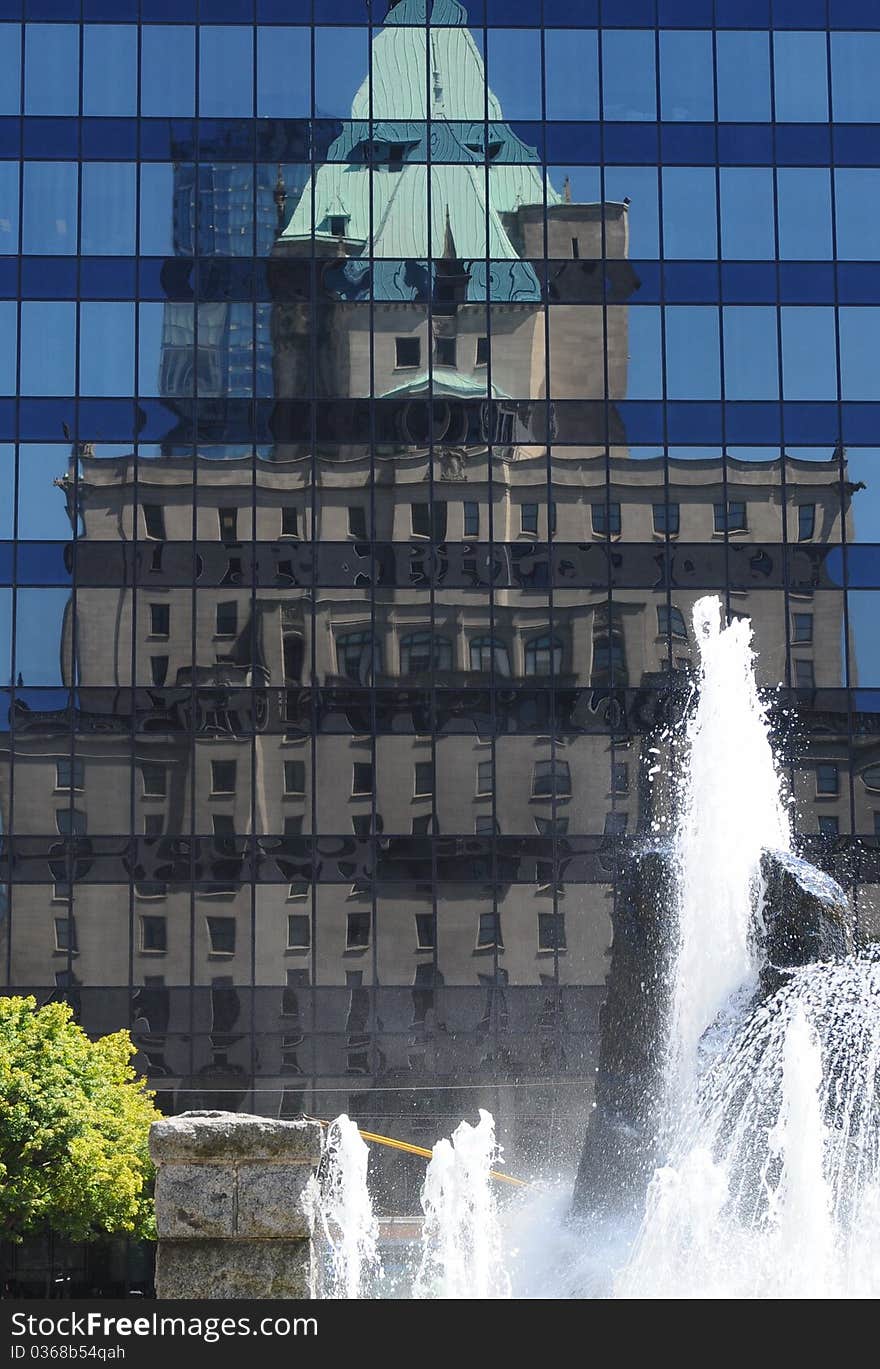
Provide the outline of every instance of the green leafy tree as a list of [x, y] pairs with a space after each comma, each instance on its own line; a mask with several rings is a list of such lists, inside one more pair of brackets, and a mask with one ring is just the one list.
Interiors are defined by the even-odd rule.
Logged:
[[128, 1232], [145, 1238], [154, 1235], [148, 1132], [151, 1123], [160, 1116], [153, 1104], [153, 1096], [129, 1062], [136, 1051], [126, 1030], [92, 1041], [74, 1021], [70, 1006], [56, 1002], [38, 1009], [34, 997], [0, 997], [0, 1229], [7, 1239], [20, 1239], [25, 1233], [50, 1228], [69, 1239], [82, 1240], [113, 1232]]

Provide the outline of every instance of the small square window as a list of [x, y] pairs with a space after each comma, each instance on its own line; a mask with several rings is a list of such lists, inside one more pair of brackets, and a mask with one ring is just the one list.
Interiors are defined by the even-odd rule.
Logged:
[[622, 523], [621, 506], [619, 502], [613, 501], [609, 503], [591, 503], [591, 524], [594, 535], [601, 537], [617, 537], [621, 535]]
[[301, 901], [307, 899], [309, 895], [310, 887], [309, 881], [305, 879], [296, 879], [289, 883], [287, 897], [289, 901]]
[[564, 950], [566, 946], [566, 938], [564, 914], [558, 913], [540, 913], [538, 917], [538, 950]]
[[141, 916], [140, 921], [141, 938], [140, 942], [141, 950], [145, 952], [164, 953], [167, 949], [167, 921], [165, 917], [159, 916]]
[[629, 794], [629, 771], [628, 764], [624, 762], [613, 762], [611, 769], [611, 789], [614, 794]]
[[463, 535], [467, 538], [479, 538], [480, 532], [480, 508], [478, 502], [465, 501], [463, 508]]
[[220, 838], [234, 837], [235, 833], [235, 820], [232, 815], [224, 814], [212, 814], [211, 819], [213, 836]]
[[212, 760], [211, 765], [211, 794], [216, 795], [231, 795], [235, 793], [237, 763], [233, 760]]
[[151, 603], [149, 607], [150, 611], [150, 635], [154, 637], [168, 638], [170, 630], [170, 605], [163, 603]]
[[617, 811], [612, 812], [606, 813], [604, 823], [604, 835], [619, 836], [626, 834], [628, 825], [628, 813]]
[[428, 835], [433, 831], [433, 815], [429, 813], [413, 816], [411, 823], [411, 834], [415, 836]]
[[799, 644], [811, 644], [813, 640], [813, 614], [795, 612], [793, 616], [792, 641]]
[[828, 763], [818, 763], [816, 770], [816, 791], [818, 795], [835, 796], [839, 794], [839, 768], [836, 764]]
[[362, 949], [368, 947], [370, 943], [370, 931], [371, 917], [369, 913], [361, 912], [347, 914], [346, 937], [346, 949]]
[[163, 542], [166, 538], [164, 509], [162, 505], [150, 504], [142, 504], [146, 538]]
[[305, 949], [311, 946], [311, 918], [306, 914], [290, 914], [287, 919], [288, 928], [287, 939], [288, 949]]
[[457, 368], [457, 339], [453, 337], [441, 337], [435, 338], [435, 361], [437, 365], [452, 368]]
[[432, 762], [416, 762], [414, 769], [414, 797], [428, 797], [434, 794], [434, 766]]
[[794, 676], [794, 686], [799, 689], [813, 689], [815, 685], [814, 663], [812, 659], [797, 658], [793, 660]]
[[475, 817], [475, 835], [487, 837], [498, 835], [500, 834], [500, 826], [497, 820], [490, 815], [479, 815]]
[[208, 917], [206, 920], [211, 954], [228, 955], [234, 954], [236, 945], [236, 925], [234, 917]]
[[839, 820], [838, 816], [828, 815], [818, 817], [818, 830], [820, 835], [824, 838], [835, 838], [839, 836]]
[[659, 503], [652, 506], [653, 522], [653, 529], [655, 533], [662, 535], [678, 535], [680, 527], [680, 505], [676, 503]]
[[434, 949], [436, 942], [436, 920], [433, 913], [415, 914], [416, 940], [418, 949]]
[[300, 534], [299, 529], [299, 510], [293, 506], [286, 506], [281, 508], [281, 535], [285, 537], [298, 538]]
[[359, 505], [353, 505], [348, 507], [348, 531], [350, 536], [360, 541], [368, 540], [367, 521], [366, 509]]
[[238, 604], [235, 600], [216, 603], [216, 636], [234, 637], [237, 631], [238, 623]]
[[81, 758], [69, 759], [56, 761], [56, 773], [55, 786], [56, 790], [82, 790], [84, 786], [84, 762]]
[[75, 953], [77, 949], [75, 924], [72, 918], [55, 918], [54, 922], [55, 936], [55, 950]]
[[284, 794], [289, 795], [301, 795], [305, 793], [305, 763], [300, 760], [289, 760], [284, 762]]
[[401, 368], [407, 368], [418, 367], [421, 362], [421, 339], [417, 337], [396, 337], [395, 341], [396, 355], [396, 367]]
[[297, 815], [287, 816], [283, 819], [283, 835], [287, 837], [299, 837], [302, 833], [304, 819], [302, 814]]
[[677, 606], [659, 605], [657, 609], [658, 633], [662, 635], [670, 635], [676, 639], [686, 641], [688, 640], [687, 628], [682, 611]]
[[501, 928], [500, 915], [494, 911], [480, 914], [478, 919], [477, 944], [478, 948], [490, 948], [494, 947], [503, 948], [503, 941]]
[[521, 532], [528, 534], [537, 534], [539, 525], [539, 506], [535, 503], [529, 503], [520, 505], [520, 510]]
[[87, 828], [87, 820], [86, 813], [77, 809], [63, 808], [56, 811], [55, 815], [56, 829], [60, 836], [85, 836]]
[[797, 505], [798, 533], [798, 541], [812, 540], [815, 534], [816, 514], [816, 507], [815, 502]]
[[366, 762], [358, 762], [353, 764], [352, 771], [352, 796], [367, 796], [372, 794], [374, 786], [374, 769], [372, 763]]
[[167, 772], [166, 767], [154, 762], [141, 762], [141, 768], [144, 797], [165, 798], [167, 793]]
[[533, 767], [532, 788], [532, 796], [536, 798], [569, 798], [571, 794], [570, 764], [566, 761], [537, 761]]
[[567, 835], [569, 828], [569, 817], [555, 818], [550, 818], [535, 816], [534, 820], [536, 829], [539, 835], [549, 837]]
[[475, 362], [475, 366], [487, 366], [489, 361], [490, 353], [490, 346], [488, 336], [480, 336], [476, 339]]
[[337, 237], [343, 237], [346, 235], [348, 219], [347, 216], [334, 216], [330, 216], [329, 224], [330, 234]]
[[746, 532], [748, 528], [747, 513], [747, 504], [742, 501], [728, 501], [726, 505], [722, 502], [713, 504], [714, 529], [716, 533]]
[[237, 523], [238, 509], [234, 508], [218, 508], [219, 533], [221, 541], [226, 544], [237, 543]]
[[478, 796], [492, 795], [493, 789], [493, 766], [492, 761], [484, 761], [477, 764], [477, 783], [476, 792]]
[[143, 832], [146, 837], [158, 837], [164, 835], [164, 829], [165, 819], [163, 814], [159, 813], [146, 813], [143, 817]]

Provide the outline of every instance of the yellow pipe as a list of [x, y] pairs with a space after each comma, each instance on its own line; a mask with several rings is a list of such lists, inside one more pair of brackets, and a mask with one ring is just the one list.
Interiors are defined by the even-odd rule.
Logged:
[[[432, 1158], [432, 1151], [400, 1140], [379, 1135], [359, 1129], [359, 1134], [365, 1141], [372, 1142], [419, 1156], [429, 1160]], [[521, 1187], [528, 1187], [527, 1182], [498, 1171], [490, 1171], [490, 1177], [498, 1181]], [[327, 1121], [320, 1119], [307, 1119], [317, 1121], [321, 1126], [326, 1127], [330, 1125]]]

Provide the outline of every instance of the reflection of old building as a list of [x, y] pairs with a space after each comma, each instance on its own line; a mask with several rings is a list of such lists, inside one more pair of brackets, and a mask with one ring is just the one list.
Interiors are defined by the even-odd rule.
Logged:
[[[267, 164], [249, 181], [221, 162], [176, 166], [175, 211], [181, 249], [200, 257], [199, 302], [166, 301], [154, 375], [172, 424], [157, 456], [78, 445], [48, 498], [65, 501], [74, 538], [64, 553], [69, 597], [60, 644], [59, 689], [18, 691], [0, 779], [2, 830], [13, 834], [9, 912], [1, 928], [9, 984], [75, 991], [86, 1024], [100, 1031], [128, 1020], [167, 1106], [234, 1099], [256, 1110], [394, 1112], [436, 1135], [432, 1114], [472, 1107], [476, 1087], [505, 1119], [511, 1148], [545, 1150], [546, 1126], [530, 1134], [530, 1116], [552, 1113], [564, 1143], [577, 1144], [606, 969], [616, 863], [630, 838], [666, 817], [648, 782], [656, 730], [694, 666], [690, 606], [711, 589], [755, 623], [762, 684], [786, 684], [803, 733], [791, 759], [799, 828], [826, 841], [847, 831], [851, 784], [859, 830], [873, 834], [880, 805], [880, 754], [869, 734], [850, 773], [841, 548], [851, 522], [844, 453], [823, 448], [820, 461], [778, 455], [641, 455], [626, 428], [630, 310], [641, 284], [627, 257], [631, 210], [622, 202], [579, 204], [543, 176], [537, 156], [486, 91], [481, 56], [461, 19], [432, 29], [420, 28], [399, 23], [402, 5], [374, 37], [372, 75], [307, 186], [279, 215], [291, 172]], [[266, 299], [226, 304], [249, 195], [255, 195]]]

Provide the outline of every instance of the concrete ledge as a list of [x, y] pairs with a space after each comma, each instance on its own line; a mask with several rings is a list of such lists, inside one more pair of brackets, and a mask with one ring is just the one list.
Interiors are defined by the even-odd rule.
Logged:
[[232, 1160], [236, 1162], [278, 1160], [287, 1165], [300, 1164], [316, 1167], [321, 1155], [321, 1127], [316, 1123], [303, 1120], [284, 1121], [252, 1115], [217, 1111], [194, 1111], [154, 1123], [150, 1131], [150, 1154], [156, 1164], [195, 1163], [202, 1165]]
[[162, 1239], [159, 1243], [156, 1267], [156, 1293], [158, 1299], [307, 1299], [309, 1295], [310, 1242], [301, 1240], [191, 1240], [179, 1241]]

